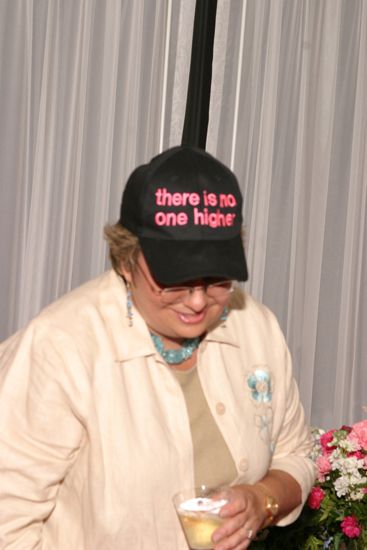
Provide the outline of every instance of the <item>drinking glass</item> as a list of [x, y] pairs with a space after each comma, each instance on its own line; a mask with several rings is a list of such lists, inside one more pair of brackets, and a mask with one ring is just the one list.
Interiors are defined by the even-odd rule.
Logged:
[[174, 495], [173, 500], [180, 522], [189, 546], [193, 550], [209, 550], [214, 548], [214, 544], [211, 539], [212, 534], [221, 524], [223, 520], [219, 515], [221, 507], [228, 502], [228, 498], [225, 487], [218, 487], [218, 488], [201, 485], [201, 486], [188, 489]]

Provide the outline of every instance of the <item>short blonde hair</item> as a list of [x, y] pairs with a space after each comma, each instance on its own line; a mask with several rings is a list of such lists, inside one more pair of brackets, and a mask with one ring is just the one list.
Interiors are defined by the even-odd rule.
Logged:
[[139, 253], [142, 251], [137, 236], [132, 233], [120, 224], [117, 223], [112, 225], [106, 225], [104, 229], [104, 237], [107, 241], [109, 246], [109, 256], [113, 269], [121, 276], [121, 261], [125, 268], [133, 274], [135, 270]]

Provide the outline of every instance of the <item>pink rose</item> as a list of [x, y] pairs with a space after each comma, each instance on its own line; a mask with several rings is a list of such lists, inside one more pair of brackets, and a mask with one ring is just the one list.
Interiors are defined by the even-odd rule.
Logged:
[[361, 532], [361, 529], [359, 525], [357, 517], [353, 516], [346, 516], [342, 522], [341, 523], [341, 528], [343, 533], [349, 538], [358, 538]]
[[319, 509], [322, 502], [325, 496], [325, 492], [319, 487], [313, 487], [308, 498], [307, 502], [310, 508], [313, 509]]
[[353, 425], [351, 432], [348, 435], [348, 439], [358, 444], [360, 448], [361, 448], [367, 451], [367, 420], [363, 420], [363, 421], [357, 423]]
[[324, 454], [330, 454], [335, 447], [328, 446], [334, 438], [334, 434], [335, 430], [329, 430], [329, 431], [322, 434], [320, 438], [320, 443]]
[[316, 459], [316, 464], [321, 478], [324, 479], [325, 474], [328, 474], [331, 470], [331, 465], [330, 461], [328, 457], [324, 455], [320, 456]]

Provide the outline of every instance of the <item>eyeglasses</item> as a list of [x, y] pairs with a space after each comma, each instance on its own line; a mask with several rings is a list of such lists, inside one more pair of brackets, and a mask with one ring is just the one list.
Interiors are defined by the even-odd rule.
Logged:
[[224, 302], [228, 299], [229, 295], [234, 291], [235, 282], [231, 280], [223, 280], [196, 286], [189, 286], [171, 287], [157, 288], [153, 287], [147, 276], [139, 264], [138, 262], [137, 267], [154, 293], [160, 297], [163, 303], [168, 304], [172, 304], [184, 301], [194, 292], [197, 290], [201, 290], [205, 292], [208, 297], [212, 298], [219, 303]]

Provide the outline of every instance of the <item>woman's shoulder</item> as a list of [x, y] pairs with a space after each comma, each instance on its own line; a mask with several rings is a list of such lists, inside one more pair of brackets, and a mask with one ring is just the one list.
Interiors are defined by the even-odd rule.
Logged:
[[108, 271], [72, 290], [47, 306], [24, 327], [11, 336], [1, 344], [2, 349], [15, 340], [27, 337], [34, 339], [51, 341], [56, 338], [74, 338], [79, 334], [92, 331], [90, 327], [108, 323], [108, 316], [120, 315], [120, 305], [123, 299], [124, 286], [114, 271]]
[[72, 314], [79, 316], [83, 315], [88, 312], [103, 310], [111, 302], [115, 301], [117, 295], [120, 301], [124, 290], [124, 286], [114, 271], [110, 270], [99, 276], [86, 282], [65, 294], [42, 310], [38, 317], [41, 319], [61, 319], [65, 316]]
[[241, 288], [237, 288], [232, 295], [230, 306], [231, 310], [237, 314], [240, 318], [249, 319], [257, 318], [277, 323], [276, 315], [263, 303], [257, 300], [250, 294]]
[[231, 302], [231, 313], [229, 321], [233, 323], [233, 327], [241, 332], [262, 334], [266, 337], [284, 338], [283, 333], [276, 316], [266, 305], [257, 300], [251, 295], [242, 289], [238, 289], [233, 294], [233, 299]]

